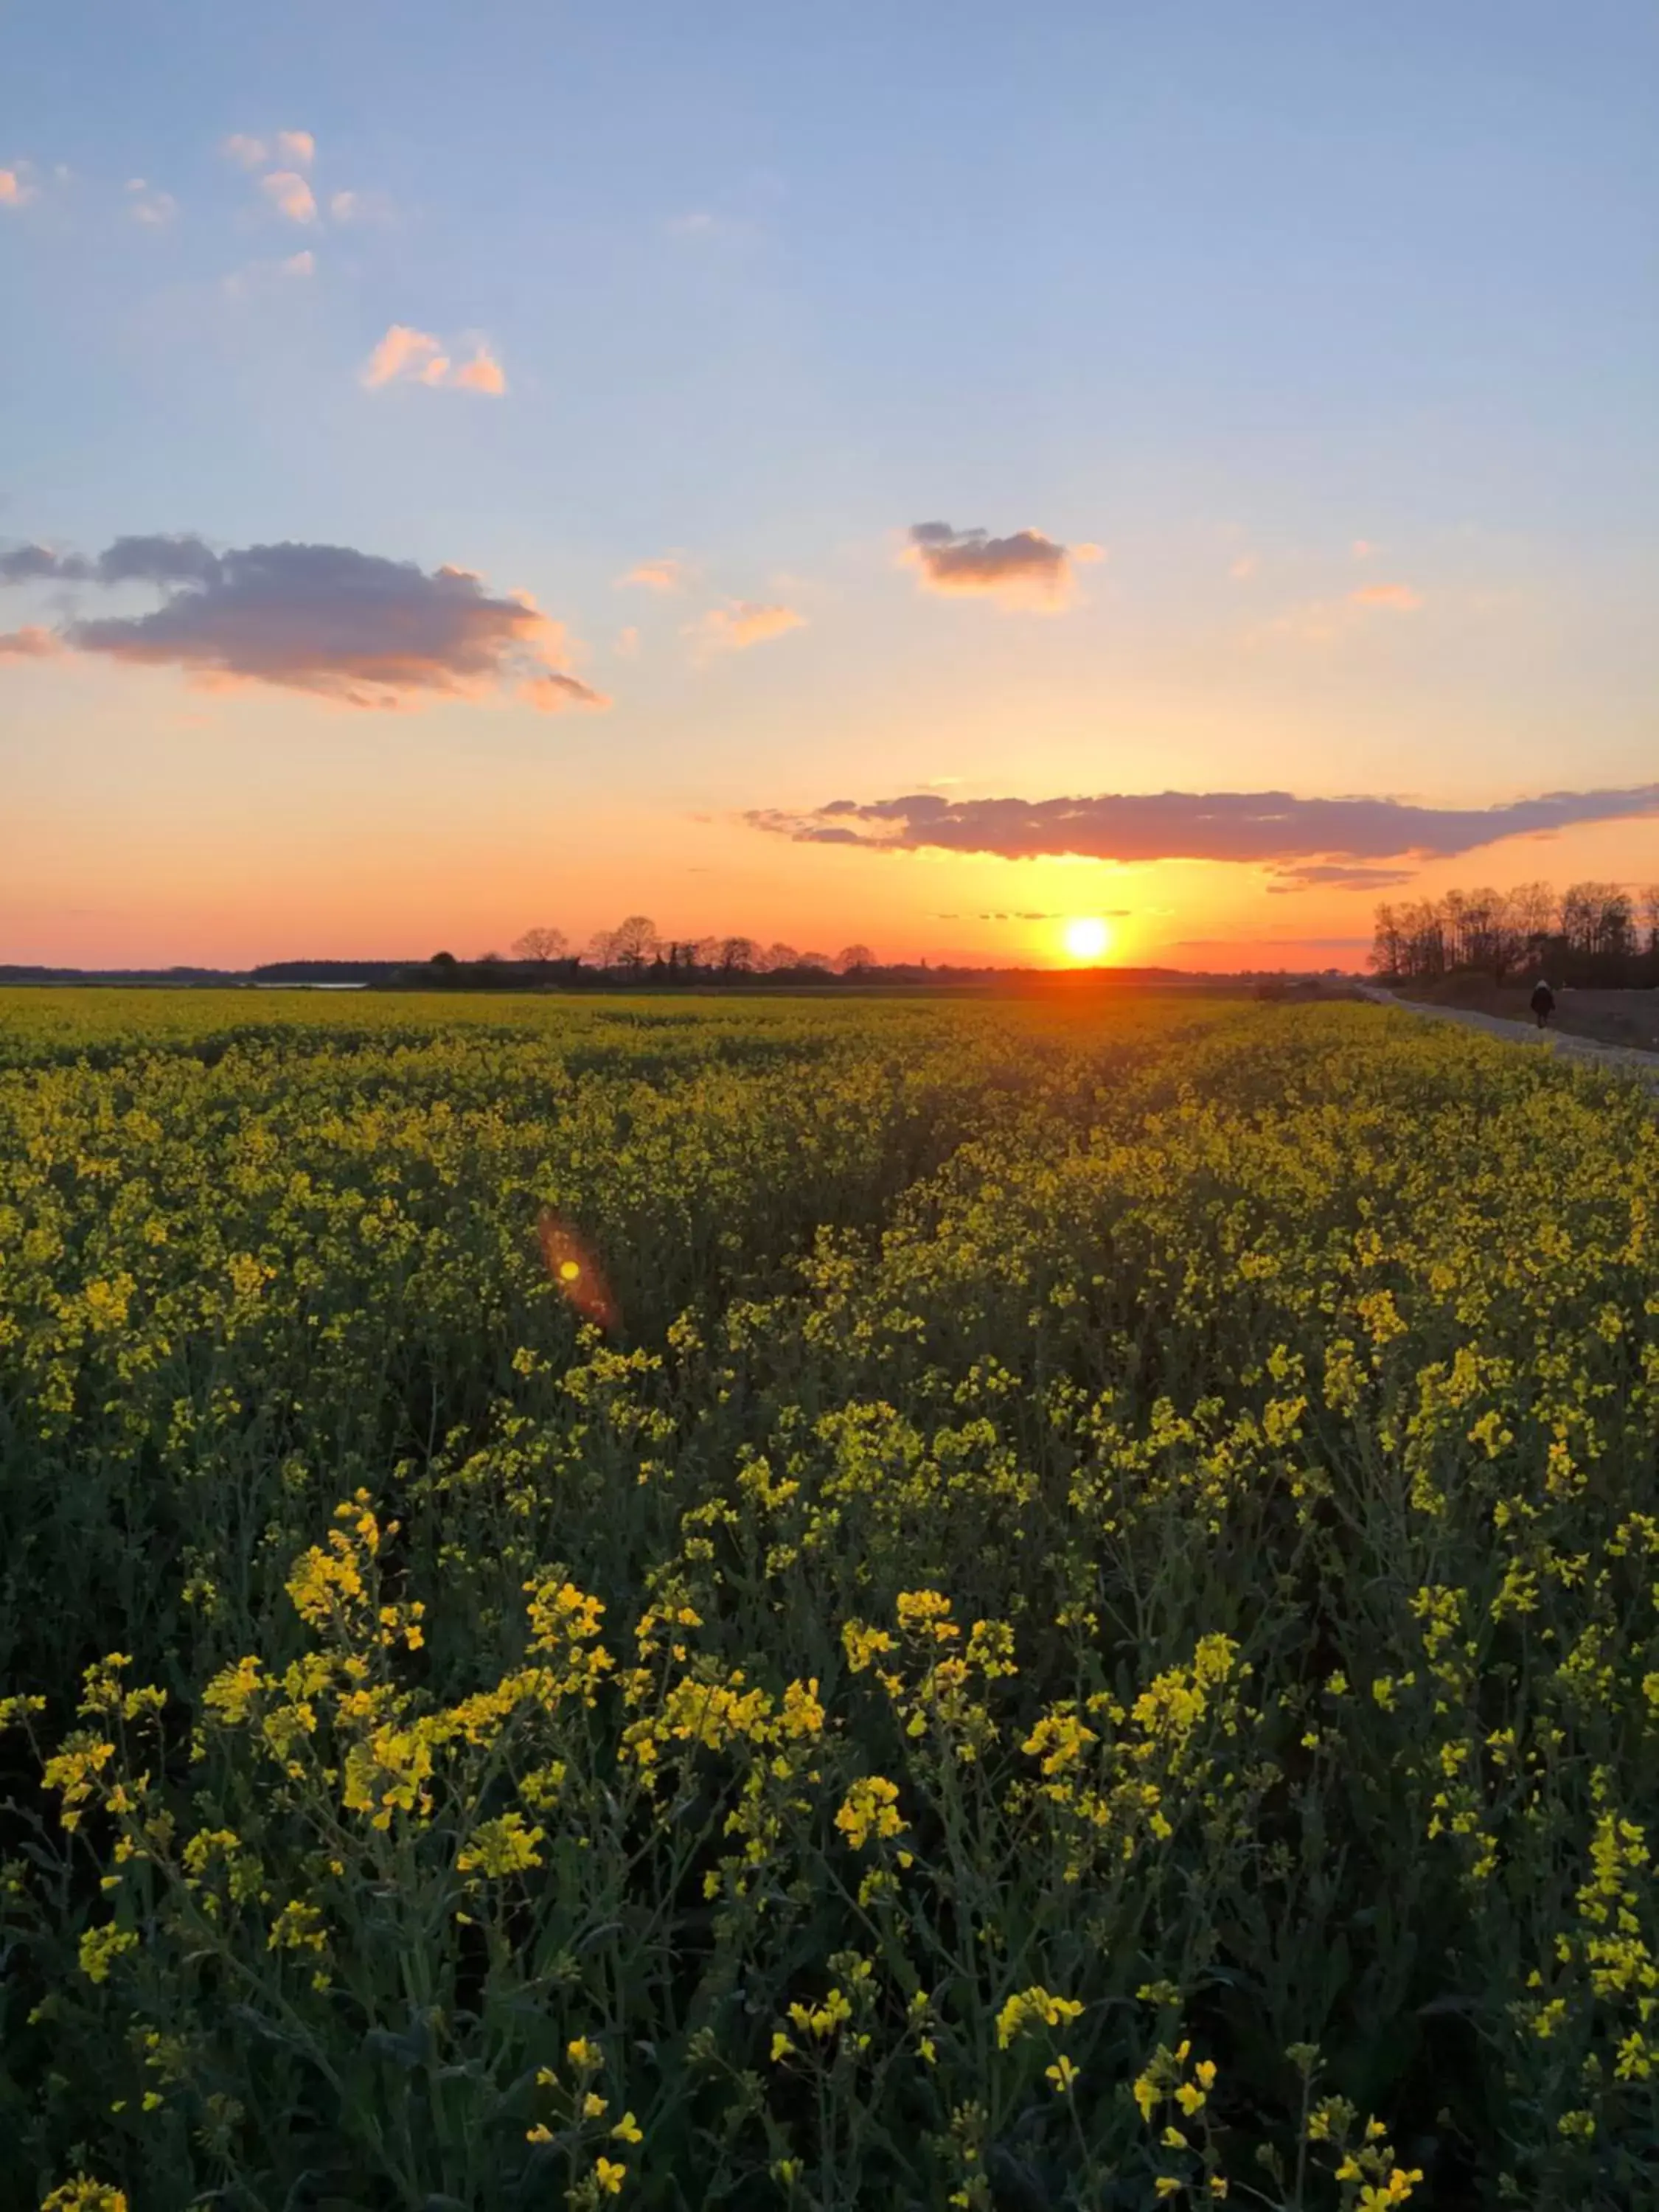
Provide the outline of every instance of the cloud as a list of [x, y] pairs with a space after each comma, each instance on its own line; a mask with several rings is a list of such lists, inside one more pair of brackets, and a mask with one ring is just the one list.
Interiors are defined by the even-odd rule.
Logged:
[[1229, 571], [1231, 577], [1237, 580], [1246, 580], [1256, 574], [1259, 566], [1259, 558], [1255, 554], [1248, 552], [1240, 556], [1231, 562]]
[[629, 625], [618, 631], [612, 649], [618, 657], [631, 658], [637, 654], [640, 641], [640, 634], [638, 629]]
[[259, 179], [260, 189], [277, 210], [288, 219], [301, 224], [313, 224], [318, 219], [318, 207], [313, 190], [306, 179], [295, 170], [276, 170]]
[[342, 190], [332, 193], [328, 203], [330, 215], [335, 223], [342, 226], [389, 222], [394, 219], [394, 205], [389, 195], [379, 191]]
[[94, 574], [94, 566], [77, 555], [59, 555], [40, 544], [27, 544], [0, 554], [0, 586], [24, 584], [43, 580], [88, 580]]
[[1285, 638], [1308, 643], [1326, 643], [1354, 634], [1357, 627], [1364, 625], [1373, 611], [1381, 610], [1396, 613], [1415, 611], [1423, 605], [1422, 596], [1413, 587], [1402, 583], [1380, 583], [1355, 588], [1340, 599], [1309, 602], [1286, 610], [1250, 634], [1250, 643]]
[[1362, 561], [1370, 557], [1378, 550], [1375, 543], [1362, 538], [1357, 538], [1352, 542], [1351, 552], [1353, 558]]
[[29, 162], [20, 162], [12, 167], [0, 167], [0, 208], [20, 209], [37, 197], [38, 188], [31, 179]]
[[1381, 583], [1358, 588], [1349, 595], [1357, 605], [1382, 607], [1401, 611], [1412, 611], [1422, 605], [1421, 595], [1409, 586], [1400, 583]]
[[1577, 823], [1659, 816], [1659, 782], [1625, 789], [1556, 793], [1480, 809], [1437, 808], [1382, 798], [1305, 799], [1279, 792], [1254, 793], [1102, 794], [1030, 801], [1017, 799], [951, 800], [927, 792], [866, 805], [842, 799], [803, 813], [758, 809], [746, 817], [752, 825], [800, 842], [857, 843], [882, 851], [936, 849], [1018, 859], [1069, 855], [1126, 863], [1179, 859], [1261, 864], [1396, 860], [1407, 854], [1448, 858], [1522, 835], [1549, 836]]
[[277, 157], [297, 168], [308, 168], [315, 156], [315, 138], [309, 131], [281, 131], [276, 134], [276, 147]]
[[1279, 880], [1267, 887], [1271, 892], [1287, 893], [1314, 887], [1371, 890], [1400, 886], [1415, 879], [1415, 870], [1332, 862], [1301, 864], [1279, 870]]
[[504, 394], [507, 389], [506, 377], [500, 363], [486, 346], [479, 344], [476, 349], [472, 358], [456, 369], [447, 380], [453, 387], [495, 396]]
[[[414, 707], [447, 697], [481, 699], [511, 693], [544, 711], [609, 702], [558, 665], [564, 656], [562, 629], [525, 594], [491, 595], [477, 574], [450, 565], [431, 571], [347, 547], [287, 543], [216, 551], [197, 536], [123, 537], [92, 562], [31, 545], [0, 556], [0, 583], [60, 580], [145, 585], [161, 592], [161, 605], [148, 614], [73, 620], [49, 636], [65, 648], [133, 664], [181, 667], [201, 681], [220, 685], [254, 684], [295, 690], [352, 708]], [[33, 643], [12, 647], [15, 656], [52, 649]]]
[[1058, 611], [1070, 602], [1076, 564], [1103, 558], [1102, 549], [1091, 544], [1066, 547], [1034, 529], [1023, 529], [1005, 538], [992, 538], [982, 529], [959, 531], [942, 521], [913, 525], [902, 559], [916, 569], [922, 588], [943, 593], [988, 595], [1004, 605]]
[[62, 651], [62, 645], [55, 633], [41, 626], [27, 625], [14, 631], [0, 633], [0, 659], [43, 658], [52, 657]]
[[735, 600], [712, 610], [685, 627], [685, 634], [697, 639], [708, 651], [742, 650], [781, 635], [805, 623], [805, 617], [783, 604], [762, 604]]
[[617, 586], [638, 586], [665, 592], [677, 592], [684, 588], [690, 576], [686, 564], [677, 556], [665, 556], [643, 559], [615, 581]]
[[316, 264], [314, 254], [310, 249], [304, 249], [283, 259], [279, 264], [280, 273], [293, 276], [308, 277], [314, 274]]
[[149, 227], [164, 227], [178, 213], [178, 203], [170, 193], [151, 185], [143, 177], [128, 180], [125, 189], [131, 199], [130, 211], [134, 220]]
[[410, 326], [395, 324], [390, 326], [359, 374], [363, 386], [373, 391], [392, 382], [404, 381], [498, 396], [507, 390], [506, 377], [499, 362], [484, 343], [477, 343], [472, 359], [456, 368], [438, 337]]
[[249, 171], [263, 166], [268, 158], [270, 150], [264, 142], [246, 134], [234, 133], [222, 140], [219, 151], [226, 157]]
[[397, 380], [426, 380], [434, 362], [448, 367], [437, 338], [408, 325], [392, 324], [376, 347], [361, 373], [361, 381], [371, 390]]

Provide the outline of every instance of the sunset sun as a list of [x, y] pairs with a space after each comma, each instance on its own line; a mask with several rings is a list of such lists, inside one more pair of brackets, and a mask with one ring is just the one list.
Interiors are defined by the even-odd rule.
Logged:
[[1079, 916], [1068, 920], [1064, 929], [1064, 944], [1067, 957], [1080, 964], [1100, 961], [1109, 948], [1111, 934], [1108, 923], [1098, 916]]

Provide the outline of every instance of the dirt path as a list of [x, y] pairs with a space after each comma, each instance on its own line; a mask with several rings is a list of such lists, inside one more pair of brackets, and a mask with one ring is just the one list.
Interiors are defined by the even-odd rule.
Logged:
[[1478, 1030], [1503, 1040], [1549, 1051], [1559, 1057], [1580, 1060], [1642, 1080], [1659, 1089], [1659, 1054], [1574, 1036], [1553, 1029], [1541, 1031], [1535, 1026], [1473, 1010], [1433, 1006], [1402, 997], [1376, 985], [1361, 984], [1362, 994], [1376, 1004], [1408, 1011], [1427, 1018], [1449, 1021]]

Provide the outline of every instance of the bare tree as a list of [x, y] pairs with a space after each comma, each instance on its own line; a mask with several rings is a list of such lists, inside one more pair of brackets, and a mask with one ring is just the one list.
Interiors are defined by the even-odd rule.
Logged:
[[1391, 978], [1399, 977], [1405, 972], [1403, 959], [1404, 936], [1395, 908], [1390, 902], [1379, 902], [1375, 910], [1373, 949], [1370, 957], [1370, 965], [1377, 974]]
[[588, 956], [595, 966], [600, 969], [607, 969], [616, 963], [616, 933], [609, 931], [599, 931], [591, 938], [587, 950]]
[[718, 964], [721, 971], [727, 974], [751, 972], [760, 965], [760, 950], [754, 941], [745, 937], [732, 937], [721, 940], [719, 946]]
[[563, 933], [554, 927], [538, 926], [527, 929], [514, 944], [512, 949], [514, 958], [522, 962], [545, 964], [562, 956], [567, 951], [568, 941]]
[[781, 942], [775, 942], [765, 951], [760, 963], [766, 970], [773, 972], [793, 969], [799, 965], [800, 956], [795, 948]]
[[835, 962], [836, 968], [843, 975], [857, 975], [876, 965], [874, 954], [867, 945], [856, 943], [842, 949]]
[[830, 973], [834, 966], [830, 956], [816, 951], [803, 951], [799, 956], [797, 963], [801, 969]]
[[658, 951], [659, 941], [654, 921], [643, 915], [636, 915], [627, 917], [611, 935], [611, 963], [635, 972], [647, 963]]

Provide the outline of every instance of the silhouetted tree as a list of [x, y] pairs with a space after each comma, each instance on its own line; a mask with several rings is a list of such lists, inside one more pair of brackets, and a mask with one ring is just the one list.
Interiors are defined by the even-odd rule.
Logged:
[[729, 937], [720, 941], [717, 964], [720, 971], [728, 975], [751, 972], [761, 963], [759, 949], [753, 940], [744, 937]]
[[792, 969], [799, 966], [800, 956], [796, 949], [782, 942], [775, 942], [767, 949], [759, 963], [768, 973]]
[[515, 959], [544, 965], [566, 953], [568, 941], [563, 933], [556, 928], [538, 926], [528, 929], [514, 942], [512, 950]]
[[842, 975], [857, 975], [862, 973], [875, 966], [875, 958], [871, 948], [865, 945], [855, 943], [842, 949], [834, 963]]
[[628, 916], [610, 936], [611, 963], [636, 973], [647, 964], [658, 951], [659, 941], [655, 923], [644, 915]]

